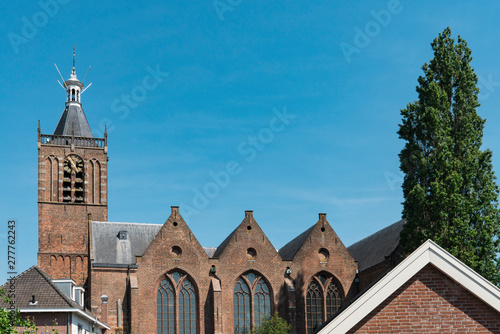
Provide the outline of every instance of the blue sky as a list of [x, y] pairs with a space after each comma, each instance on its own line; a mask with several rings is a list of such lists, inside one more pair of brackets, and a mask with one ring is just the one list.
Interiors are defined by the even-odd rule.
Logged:
[[[89, 65], [93, 67], [84, 83], [94, 83], [82, 96], [82, 104], [95, 137], [101, 135], [105, 123], [109, 130], [109, 221], [162, 223], [169, 217], [171, 205], [178, 205], [201, 245], [217, 247], [242, 220], [246, 209], [254, 210], [254, 217], [277, 249], [316, 222], [318, 212], [326, 212], [328, 220], [346, 246], [400, 219], [402, 196], [398, 154], [403, 146], [396, 133], [400, 119], [400, 110], [416, 98], [415, 89], [422, 65], [433, 57], [430, 42], [447, 26], [466, 39], [473, 53], [473, 66], [480, 79], [480, 115], [487, 119], [482, 147], [492, 149], [495, 171], [500, 165], [499, 115], [500, 85], [498, 2], [372, 1], [242, 1], [238, 0], [165, 2], [161, 1], [121, 1], [119, 5], [100, 1], [46, 0], [4, 2], [0, 24], [0, 132], [1, 136], [0, 211], [0, 280], [6, 280], [7, 220], [18, 219], [17, 249], [18, 273], [37, 263], [37, 167], [36, 126], [39, 119], [43, 133], [52, 134], [64, 108], [65, 94], [57, 82], [59, 78], [53, 64], [57, 63], [66, 80], [71, 72], [72, 49], [75, 44], [77, 75], [82, 80]], [[216, 187], [212, 175], [230, 175]], [[155, 71], [158, 82], [149, 81], [146, 90], [144, 79]]]

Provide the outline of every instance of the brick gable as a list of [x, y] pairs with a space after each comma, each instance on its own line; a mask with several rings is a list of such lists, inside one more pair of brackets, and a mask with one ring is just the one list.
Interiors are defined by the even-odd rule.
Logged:
[[352, 329], [349, 333], [473, 333], [500, 333], [500, 315], [494, 310], [433, 266], [429, 264], [403, 285]]

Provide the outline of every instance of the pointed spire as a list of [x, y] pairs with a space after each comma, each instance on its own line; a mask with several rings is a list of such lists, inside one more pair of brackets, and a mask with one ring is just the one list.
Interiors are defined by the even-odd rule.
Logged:
[[72, 76], [76, 76], [75, 69], [75, 45], [73, 48], [73, 63], [72, 72]]

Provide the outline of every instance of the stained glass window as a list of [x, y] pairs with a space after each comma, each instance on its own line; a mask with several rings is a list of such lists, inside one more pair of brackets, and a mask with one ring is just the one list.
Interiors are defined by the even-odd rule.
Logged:
[[307, 292], [306, 300], [307, 316], [307, 332], [311, 333], [321, 325], [323, 317], [323, 305], [322, 293], [321, 295], [319, 284], [314, 281], [309, 284]]
[[319, 327], [322, 323], [331, 318], [337, 313], [340, 308], [342, 301], [342, 294], [334, 280], [333, 276], [326, 273], [320, 273], [314, 277], [312, 281], [309, 283], [306, 294], [306, 311], [307, 333], [310, 334]]
[[[169, 273], [166, 278], [162, 280], [158, 289], [157, 296], [157, 334], [195, 334], [197, 331], [197, 298], [195, 289], [192, 282], [188, 276], [178, 272]], [[176, 329], [176, 323], [178, 328], [178, 333]]]
[[235, 334], [241, 334], [250, 333], [254, 329], [259, 328], [261, 323], [262, 319], [271, 317], [271, 295], [269, 287], [262, 277], [252, 272], [241, 276], [235, 286], [233, 294], [234, 331]]

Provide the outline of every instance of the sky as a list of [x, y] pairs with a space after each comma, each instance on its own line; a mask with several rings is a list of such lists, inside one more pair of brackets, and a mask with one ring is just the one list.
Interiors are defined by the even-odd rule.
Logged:
[[315, 223], [322, 212], [345, 245], [349, 245], [401, 219], [403, 200], [398, 155], [404, 144], [397, 134], [401, 109], [417, 98], [415, 89], [422, 65], [433, 57], [430, 42], [448, 26], [467, 41], [474, 57], [472, 65], [479, 78], [480, 116], [486, 119], [482, 149], [492, 149], [495, 172], [500, 167], [500, 142], [498, 106], [500, 102], [500, 26], [497, 22], [500, 3], [493, 1], [296, 1], [264, 1], [218, 0], [170, 2], [125, 0], [118, 2], [59, 0], [2, 2], [0, 26], [0, 169], [0, 281], [7, 278], [7, 221], [16, 219], [16, 270], [20, 273], [35, 264], [38, 247], [37, 188], [37, 121], [43, 134], [52, 134], [63, 111], [66, 94], [56, 81], [61, 80], [53, 64], [57, 64], [66, 81], [71, 73], [73, 45], [76, 50], [76, 72], [81, 81], [91, 65], [85, 84], [94, 83], [82, 96], [82, 104], [94, 136], [102, 137], [105, 124], [108, 130], [108, 221], [164, 224], [170, 213], [170, 206], [178, 204], [184, 218], [202, 246], [217, 247], [244, 219], [244, 210], [254, 210], [254, 217], [277, 250]]

